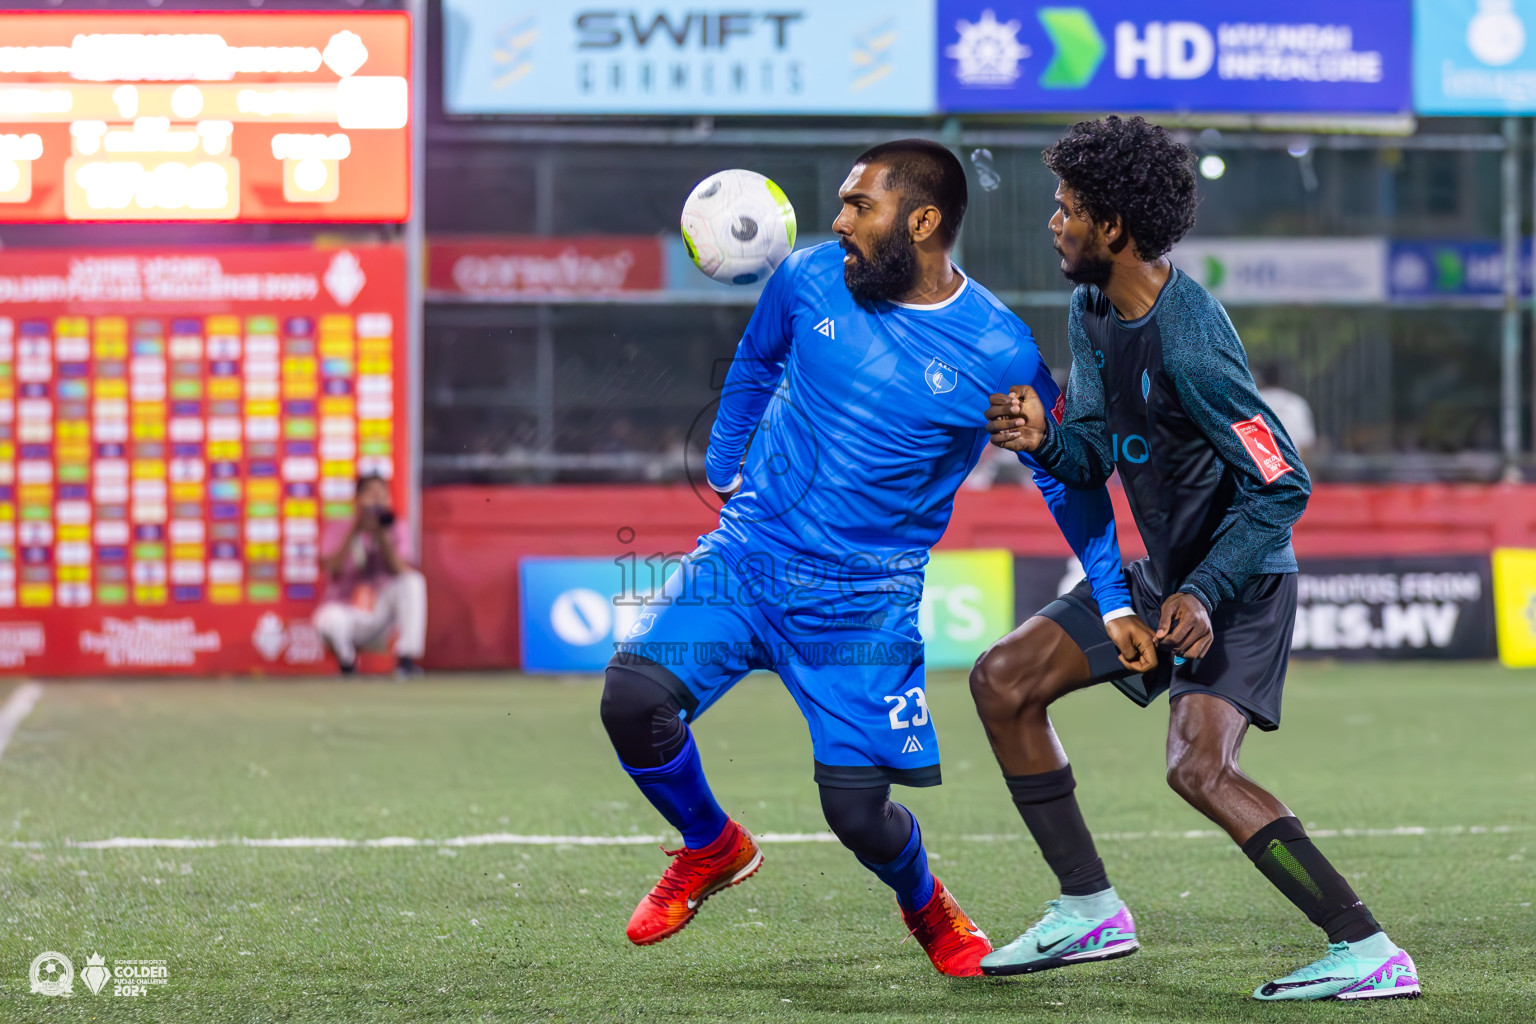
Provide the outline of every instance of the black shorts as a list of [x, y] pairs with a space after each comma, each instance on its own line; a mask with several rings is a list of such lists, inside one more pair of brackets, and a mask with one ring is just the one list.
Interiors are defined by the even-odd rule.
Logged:
[[[1158, 649], [1158, 666], [1147, 674], [1133, 674], [1120, 663], [1087, 579], [1037, 613], [1059, 624], [1087, 657], [1094, 682], [1110, 681], [1143, 708], [1166, 690], [1173, 700], [1186, 693], [1205, 692], [1234, 704], [1259, 730], [1271, 731], [1279, 727], [1283, 687], [1294, 628], [1297, 600], [1297, 575], [1289, 573], [1257, 575], [1249, 579], [1238, 600], [1220, 604], [1212, 614], [1213, 642], [1205, 657], [1175, 665], [1171, 651]], [[1124, 570], [1135, 613], [1154, 630], [1159, 622], [1163, 595], [1149, 561], [1143, 558]]]

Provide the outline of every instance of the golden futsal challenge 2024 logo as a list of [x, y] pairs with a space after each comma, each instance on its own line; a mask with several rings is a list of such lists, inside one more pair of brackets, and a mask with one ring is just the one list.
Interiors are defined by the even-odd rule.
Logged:
[[[78, 977], [93, 995], [101, 995], [111, 982], [110, 996], [123, 997], [144, 996], [152, 986], [168, 984], [168, 974], [166, 960], [113, 960], [110, 969], [101, 953], [92, 953]], [[29, 973], [32, 994], [46, 996], [69, 997], [73, 995], [76, 975], [73, 963], [67, 955], [54, 951], [44, 951], [32, 961]]]

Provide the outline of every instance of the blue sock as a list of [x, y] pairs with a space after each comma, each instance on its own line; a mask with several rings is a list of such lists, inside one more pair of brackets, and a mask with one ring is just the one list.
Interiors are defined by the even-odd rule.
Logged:
[[917, 820], [913, 815], [911, 833], [906, 845], [896, 858], [884, 864], [874, 864], [859, 858], [880, 880], [894, 891], [902, 908], [908, 911], [914, 911], [926, 906], [934, 894], [935, 880], [929, 870]]
[[671, 825], [682, 833], [685, 846], [690, 849], [697, 849], [708, 845], [720, 836], [728, 821], [727, 816], [716, 801], [705, 778], [697, 748], [690, 731], [684, 748], [668, 763], [657, 768], [639, 769], [621, 764], [647, 798]]

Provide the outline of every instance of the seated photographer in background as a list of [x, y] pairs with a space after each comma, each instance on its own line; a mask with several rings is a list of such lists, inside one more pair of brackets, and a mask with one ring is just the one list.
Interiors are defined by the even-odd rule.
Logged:
[[382, 645], [391, 629], [396, 629], [397, 678], [422, 674], [416, 660], [423, 655], [426, 623], [426, 590], [423, 575], [409, 564], [410, 546], [408, 527], [391, 509], [389, 483], [378, 475], [364, 474], [356, 481], [356, 513], [353, 521], [342, 528], [332, 527], [323, 540], [321, 566], [327, 581], [324, 596], [312, 619], [316, 629], [338, 660], [344, 676], [354, 673], [357, 651]]

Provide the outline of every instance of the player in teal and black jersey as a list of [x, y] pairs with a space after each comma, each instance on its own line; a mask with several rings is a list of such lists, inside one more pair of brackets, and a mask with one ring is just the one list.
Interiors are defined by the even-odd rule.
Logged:
[[[1073, 362], [1065, 400], [1053, 417], [1034, 389], [1021, 383], [994, 397], [988, 415], [994, 444], [1025, 454], [1069, 487], [1098, 488], [1118, 470], [1149, 555], [1125, 570], [1133, 608], [1101, 610], [1086, 583], [1064, 595], [987, 650], [971, 673], [973, 695], [1014, 800], [1063, 890], [1042, 921], [981, 961], [988, 974], [1016, 974], [1125, 955], [1136, 950], [1135, 924], [1110, 883], [1076, 803], [1072, 773], [1046, 712], [1051, 702], [1074, 690], [1110, 680], [1140, 705], [1169, 692], [1168, 781], [1183, 798], [1225, 830], [1270, 881], [1328, 935], [1328, 955], [1255, 991], [1257, 999], [1358, 999], [1418, 995], [1414, 962], [1386, 934], [1285, 805], [1239, 769], [1238, 753], [1247, 728], [1277, 729], [1298, 593], [1290, 529], [1308, 503], [1309, 479], [1284, 428], [1256, 390], [1239, 337], [1219, 302], [1164, 257], [1193, 224], [1196, 195], [1191, 151], [1145, 120], [1111, 118], [1076, 125], [1044, 154], [1059, 182], [1051, 226], [1063, 273], [1078, 285], [1070, 306], [1069, 339]], [[1115, 617], [1134, 613], [1154, 629], [1162, 649], [1151, 671], [1122, 661], [1106, 630]]]

